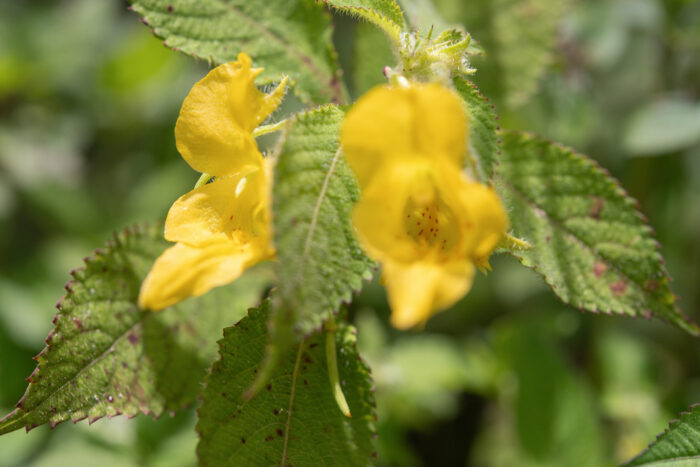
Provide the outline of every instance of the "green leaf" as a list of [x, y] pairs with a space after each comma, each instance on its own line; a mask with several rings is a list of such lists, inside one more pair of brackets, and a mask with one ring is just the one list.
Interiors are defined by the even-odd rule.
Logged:
[[266, 324], [269, 305], [265, 302], [261, 310], [253, 310], [235, 326], [224, 330], [224, 338], [219, 342], [221, 359], [214, 364], [204, 389], [197, 427], [200, 437], [197, 452], [201, 465], [368, 465], [372, 463], [375, 412], [369, 370], [356, 352], [354, 329], [341, 324], [336, 336], [341, 383], [353, 417], [346, 418], [337, 407], [329, 382], [324, 349], [325, 335], [319, 332], [304, 340], [295, 351], [286, 354], [274, 372], [266, 388], [249, 401], [244, 401], [242, 396], [252, 383], [264, 353], [268, 337]]
[[362, 288], [362, 279], [370, 279], [374, 263], [363, 252], [356, 240], [350, 218], [352, 209], [359, 196], [357, 183], [340, 150], [338, 137], [344, 112], [334, 105], [298, 114], [294, 119], [282, 144], [275, 169], [273, 216], [275, 223], [275, 242], [278, 260], [278, 280], [273, 313], [285, 316], [285, 321], [292, 324], [300, 337], [319, 329], [330, 313], [337, 311], [342, 302], [350, 302], [353, 292]]
[[564, 302], [588, 311], [625, 314], [629, 316], [656, 317], [666, 320], [695, 335], [700, 334], [700, 329], [675, 306], [675, 297], [669, 287], [669, 278], [652, 231], [636, 208], [636, 202], [628, 196], [615, 180], [594, 162], [568, 148], [517, 132], [503, 132], [503, 151], [495, 181], [510, 217], [511, 225], [516, 236], [523, 237], [534, 246], [530, 250], [510, 252], [525, 265], [537, 271]]
[[[472, 465], [532, 467], [557, 466], [596, 467], [608, 465], [604, 460], [606, 455], [601, 419], [598, 409], [599, 403], [588, 383], [569, 361], [566, 346], [555, 337], [562, 330], [560, 306], [548, 309], [538, 305], [519, 314], [512, 314], [489, 328], [487, 341], [490, 345], [498, 368], [498, 386], [494, 392], [497, 396], [492, 415], [473, 451]], [[575, 322], [579, 318], [573, 314], [568, 314]]]
[[405, 20], [401, 9], [395, 0], [321, 0], [325, 3], [338, 10], [364, 19], [374, 24], [384, 31], [389, 37], [393, 39], [395, 44], [398, 45], [401, 33], [405, 27]]
[[132, 9], [141, 15], [144, 23], [151, 27], [155, 35], [163, 40], [166, 46], [217, 65], [235, 60], [239, 52], [245, 52], [253, 58], [254, 66], [266, 68], [260, 76], [266, 82], [278, 81], [282, 73], [291, 76], [296, 94], [306, 103], [342, 102], [345, 98], [345, 92], [339, 80], [335, 53], [332, 46], [330, 21], [323, 8], [312, 0], [269, 0], [262, 2], [243, 0], [202, 0], [195, 2], [188, 0], [132, 0]]
[[336, 106], [328, 106], [297, 114], [291, 122], [280, 146], [275, 172], [273, 211], [278, 274], [276, 292], [273, 296], [271, 341], [263, 368], [246, 397], [256, 394], [267, 381], [282, 355], [292, 343], [321, 328], [331, 312], [337, 312], [342, 302], [351, 302], [352, 292], [361, 290], [363, 279], [370, 280], [375, 263], [366, 256], [355, 239], [353, 227], [350, 220], [352, 207], [359, 197], [359, 189], [353, 174], [342, 156], [338, 138], [344, 112]]
[[107, 247], [88, 259], [84, 268], [72, 272], [74, 279], [66, 285], [67, 294], [58, 305], [59, 311], [54, 320], [55, 326], [46, 341], [48, 345], [36, 358], [38, 366], [28, 379], [30, 383], [16, 410], [0, 421], [0, 435], [23, 427], [27, 430], [48, 422], [53, 426], [65, 420], [78, 421], [88, 417], [91, 422], [104, 416], [151, 414], [155, 416], [183, 408], [196, 400], [205, 371], [216, 355], [215, 341], [223, 328], [243, 316], [246, 308], [258, 300], [263, 287], [268, 283], [267, 275], [253, 270], [230, 286], [216, 289], [202, 297], [188, 300], [160, 312], [145, 312], [138, 309], [136, 302], [141, 282], [155, 259], [167, 245], [162, 236], [162, 228], [139, 227], [117, 235]]
[[690, 467], [697, 466], [700, 461], [700, 405], [694, 405], [689, 413], [682, 413], [680, 419], [671, 423], [669, 427], [642, 453], [630, 461], [626, 466], [651, 466]]
[[629, 126], [624, 136], [624, 145], [631, 155], [640, 156], [646, 156], [666, 153], [685, 149], [700, 142], [700, 104], [680, 99], [667, 98], [644, 106], [631, 117]]
[[497, 61], [502, 71], [507, 103], [511, 106], [523, 105], [537, 89], [539, 81], [546, 69], [553, 59], [552, 51], [555, 46], [558, 22], [565, 10], [565, 0], [496, 0], [493, 5], [493, 34], [498, 44]]
[[528, 458], [536, 460], [535, 465], [570, 465], [595, 467], [602, 465], [602, 437], [594, 400], [589, 387], [567, 364], [561, 348], [553, 342], [551, 332], [530, 316], [527, 324], [519, 323], [515, 326], [505, 325], [494, 334], [498, 351], [509, 365], [512, 372], [511, 377], [517, 378], [517, 394], [514, 399], [515, 430], [518, 436], [520, 446]]
[[497, 121], [498, 117], [495, 112], [495, 107], [478, 89], [475, 84], [461, 77], [456, 77], [453, 81], [456, 89], [465, 101], [469, 115], [470, 127], [471, 151], [476, 158], [479, 174], [483, 180], [490, 180], [493, 174], [494, 168], [498, 163], [498, 158], [500, 154], [500, 138], [499, 134], [500, 128]]

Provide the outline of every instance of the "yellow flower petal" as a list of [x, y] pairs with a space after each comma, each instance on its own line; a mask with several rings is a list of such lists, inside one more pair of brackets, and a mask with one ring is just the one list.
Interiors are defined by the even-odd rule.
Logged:
[[469, 235], [464, 237], [465, 250], [473, 262], [489, 270], [488, 258], [505, 234], [508, 227], [508, 219], [498, 196], [493, 188], [474, 182], [468, 182], [468, 188], [456, 192], [463, 210], [471, 227], [468, 231]]
[[495, 192], [490, 188], [468, 180], [457, 168], [444, 163], [420, 164], [410, 160], [378, 169], [374, 183], [364, 191], [353, 212], [353, 220], [360, 242], [370, 256], [382, 263], [383, 277], [392, 311], [392, 325], [403, 330], [424, 323], [432, 314], [453, 304], [470, 289], [474, 273], [474, 263], [480, 266], [485, 262], [506, 228], [506, 218]]
[[260, 154], [251, 132], [279, 105], [285, 91], [287, 78], [270, 94], [265, 95], [255, 87], [254, 80], [262, 69], [251, 69], [251, 58], [241, 53], [237, 61], [217, 67], [194, 86], [183, 104], [175, 129], [177, 147], [183, 157], [194, 169], [215, 176], [215, 181], [196, 188], [178, 199], [169, 210], [165, 228], [165, 238], [176, 243], [158, 258], [143, 283], [138, 302], [142, 308], [158, 310], [189, 297], [201, 295], [213, 287], [225, 284], [235, 279], [247, 268], [258, 262], [275, 256], [271, 244], [270, 201], [271, 165]]
[[267, 211], [266, 180], [264, 170], [250, 166], [236, 175], [218, 178], [213, 182], [194, 189], [176, 200], [169, 211], [165, 225], [165, 238], [170, 241], [184, 243], [190, 246], [203, 246], [222, 237], [230, 238], [234, 235], [257, 236], [262, 228], [256, 224], [260, 211]]
[[444, 158], [461, 167], [466, 148], [468, 133], [468, 123], [460, 100], [453, 91], [437, 84], [414, 84], [408, 87], [377, 86], [360, 99], [347, 114], [341, 133], [341, 140], [346, 159], [355, 173], [362, 189], [369, 184], [377, 166], [396, 158], [418, 157], [433, 160]]
[[405, 87], [381, 86], [367, 93], [348, 113], [341, 132], [341, 143], [349, 164], [356, 174], [361, 190], [361, 197], [353, 212], [353, 220], [360, 242], [372, 258], [381, 262], [384, 270], [383, 277], [392, 310], [392, 324], [403, 329], [423, 323], [435, 312], [453, 304], [470, 289], [475, 271], [475, 264], [481, 267], [488, 265], [488, 258], [507, 228], [507, 218], [494, 189], [470, 180], [462, 171], [462, 159], [466, 150], [467, 130], [466, 115], [460, 99], [454, 92], [435, 84], [413, 84]]
[[403, 164], [395, 164], [388, 167], [377, 167], [376, 183], [362, 191], [361, 199], [355, 206], [352, 216], [360, 242], [371, 257], [378, 260], [412, 261], [416, 256], [416, 243], [409, 235], [404, 226], [407, 214], [404, 213], [406, 204], [413, 190], [419, 183], [420, 175], [431, 169], [425, 161], [418, 161], [412, 164], [407, 161]]
[[256, 127], [266, 119], [281, 103], [285, 93], [288, 82], [288, 77], [285, 75], [276, 88], [271, 93], [264, 95], [264, 96], [256, 113], [256, 118], [259, 122]]
[[176, 143], [179, 152], [193, 169], [219, 176], [225, 176], [236, 172], [242, 166], [257, 162], [259, 155], [256, 144], [251, 133], [280, 103], [286, 84], [286, 79], [269, 95], [262, 94], [254, 85], [254, 79], [263, 70], [259, 69], [251, 69], [251, 58], [242, 52], [236, 61], [219, 66], [210, 71], [204, 78], [195, 84], [184, 101], [175, 128]]
[[141, 309], [159, 310], [190, 297], [199, 296], [215, 287], [227, 284], [240, 276], [245, 269], [261, 261], [269, 259], [275, 254], [269, 247], [267, 239], [254, 239], [244, 244], [232, 241], [227, 238], [222, 238], [201, 248], [195, 248], [179, 243], [166, 250], [156, 261], [142, 285], [138, 301]]
[[399, 329], [408, 329], [423, 324], [436, 312], [452, 305], [468, 292], [472, 285], [474, 274], [474, 268], [470, 263], [461, 262], [442, 264], [433, 264], [424, 262], [402, 263], [388, 261], [383, 264], [383, 271], [382, 280], [387, 290], [388, 298], [392, 310], [391, 319], [392, 325]]
[[378, 260], [406, 261], [430, 259], [439, 262], [458, 260], [473, 261], [487, 259], [507, 228], [507, 220], [499, 199], [494, 190], [482, 184], [471, 181], [454, 166], [443, 161], [430, 162], [408, 158], [400, 163], [388, 164], [376, 168], [375, 182], [365, 189], [353, 212], [353, 220], [362, 244], [371, 256]]

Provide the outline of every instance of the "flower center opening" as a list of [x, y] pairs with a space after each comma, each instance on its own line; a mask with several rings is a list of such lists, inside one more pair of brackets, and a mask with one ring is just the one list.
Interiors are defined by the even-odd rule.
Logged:
[[441, 200], [435, 199], [427, 203], [418, 203], [410, 198], [404, 209], [404, 227], [407, 234], [414, 241], [417, 248], [422, 255], [430, 252], [437, 253], [441, 256], [450, 252], [456, 244], [459, 238], [457, 225], [454, 215], [449, 207]]

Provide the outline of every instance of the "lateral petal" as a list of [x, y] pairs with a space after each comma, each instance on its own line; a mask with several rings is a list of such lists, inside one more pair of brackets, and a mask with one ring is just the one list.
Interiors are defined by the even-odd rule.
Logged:
[[415, 174], [421, 170], [421, 164], [407, 164], [378, 167], [374, 183], [362, 191], [362, 196], [355, 206], [352, 217], [360, 242], [370, 256], [376, 260], [382, 261], [386, 260], [409, 261], [416, 259], [415, 242], [409, 238], [404, 228], [404, 208], [411, 191], [411, 182], [420, 177]]
[[170, 241], [183, 243], [193, 247], [204, 246], [222, 237], [229, 238], [236, 236], [241, 239], [257, 236], [269, 237], [269, 227], [260, 223], [258, 219], [262, 213], [267, 211], [266, 184], [267, 179], [262, 167], [249, 167], [235, 175], [219, 178], [213, 182], [194, 189], [176, 200], [170, 209], [165, 224], [165, 238]]
[[465, 228], [462, 237], [464, 244], [464, 251], [470, 260], [488, 269], [488, 258], [505, 233], [508, 227], [508, 220], [501, 201], [493, 188], [479, 183], [464, 180], [461, 185], [461, 189], [454, 191], [458, 197], [465, 220], [468, 224]]

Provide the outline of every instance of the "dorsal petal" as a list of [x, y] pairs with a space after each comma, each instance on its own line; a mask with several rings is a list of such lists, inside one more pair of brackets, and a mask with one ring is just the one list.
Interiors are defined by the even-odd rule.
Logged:
[[279, 104], [279, 99], [269, 97], [259, 91], [254, 84], [255, 77], [260, 73], [261, 69], [251, 69], [251, 59], [246, 54], [240, 53], [237, 61], [218, 66], [212, 70], [201, 80], [194, 85], [183, 103], [175, 128], [177, 149], [190, 166], [197, 171], [219, 176], [227, 175], [237, 171], [240, 166], [248, 164], [257, 158], [258, 152], [256, 144], [251, 134], [261, 121], [274, 110], [273, 104]]
[[346, 159], [356, 174], [361, 187], [366, 186], [374, 173], [376, 166], [402, 159], [409, 155], [416, 155], [430, 160], [444, 159], [461, 168], [466, 149], [468, 122], [460, 98], [451, 90], [437, 84], [422, 84], [414, 83], [407, 87], [379, 86], [370, 91], [358, 101], [348, 113], [342, 128], [341, 141]]

